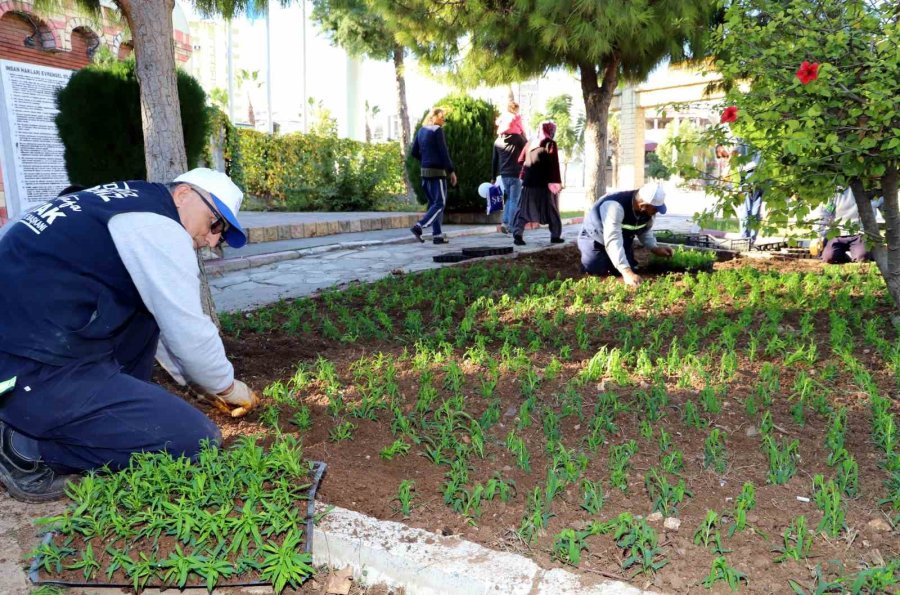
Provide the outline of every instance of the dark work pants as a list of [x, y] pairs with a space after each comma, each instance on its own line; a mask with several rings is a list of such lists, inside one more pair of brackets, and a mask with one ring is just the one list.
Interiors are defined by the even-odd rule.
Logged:
[[[616, 269], [608, 255], [604, 245], [595, 241], [589, 236], [580, 233], [577, 239], [578, 246], [581, 254], [582, 272], [594, 275], [620, 275], [621, 273]], [[623, 234], [623, 245], [627, 259], [633, 270], [637, 270], [637, 263], [634, 256], [633, 243], [634, 237]]]
[[864, 239], [862, 235], [856, 235], [854, 236], [841, 236], [828, 240], [821, 255], [821, 260], [827, 263], [838, 264], [842, 264], [850, 262], [863, 262], [870, 259], [870, 255], [866, 251]]
[[176, 456], [183, 454], [190, 457], [196, 454], [202, 439], [220, 440], [220, 433], [216, 425], [201, 412], [180, 398], [149, 382], [159, 335], [158, 327], [152, 317], [139, 315], [125, 330], [118, 340], [112, 357], [98, 361], [76, 362], [62, 366], [54, 366], [0, 352], [0, 382], [17, 376], [14, 390], [0, 396], [0, 418], [15, 430], [38, 441], [42, 460], [62, 472], [83, 471], [109, 465], [114, 471], [127, 466], [131, 453], [167, 451]]

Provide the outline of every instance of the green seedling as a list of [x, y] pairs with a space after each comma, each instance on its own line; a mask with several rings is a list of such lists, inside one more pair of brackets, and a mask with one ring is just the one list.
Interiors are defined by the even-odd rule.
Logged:
[[83, 576], [86, 581], [92, 580], [101, 569], [101, 565], [96, 558], [91, 543], [88, 542], [81, 554], [81, 558], [77, 561], [65, 567], [68, 570], [81, 570]]
[[356, 425], [349, 421], [347, 421], [339, 424], [332, 429], [329, 435], [331, 441], [335, 442], [352, 440], [353, 436], [353, 432], [357, 429]]
[[404, 518], [409, 518], [411, 511], [413, 495], [415, 488], [414, 480], [403, 480], [400, 484], [397, 495], [393, 500], [399, 502], [399, 507], [395, 509], [402, 514]]
[[706, 427], [706, 421], [700, 417], [697, 407], [693, 401], [687, 401], [684, 406], [682, 414], [682, 422], [686, 425], [698, 429], [702, 429]]
[[720, 398], [716, 389], [712, 386], [705, 386], [700, 393], [700, 402], [705, 412], [710, 415], [716, 415], [720, 413], [722, 405]]
[[606, 499], [601, 480], [593, 481], [584, 478], [581, 483], [582, 493], [582, 499], [581, 508], [588, 512], [589, 514], [594, 515], [598, 514], [603, 507]]
[[660, 429], [660, 432], [658, 440], [658, 444], [660, 453], [665, 453], [672, 447], [671, 435], [663, 429]]
[[276, 593], [280, 593], [289, 585], [296, 589], [309, 576], [315, 572], [312, 562], [311, 554], [304, 552], [300, 543], [302, 536], [302, 531], [297, 530], [288, 532], [281, 544], [271, 541], [264, 545], [261, 552], [263, 557], [260, 567], [260, 577], [264, 580], [271, 583]]
[[643, 419], [640, 424], [640, 435], [645, 439], [649, 440], [653, 438], [654, 431], [653, 426], [649, 420]]
[[726, 449], [723, 436], [718, 428], [713, 428], [704, 443], [704, 466], [708, 468], [712, 467], [717, 473], [724, 473], [727, 468], [727, 462]]
[[609, 466], [610, 472], [610, 483], [613, 487], [617, 487], [624, 492], [627, 492], [628, 486], [628, 471], [630, 467], [629, 459], [637, 452], [637, 444], [635, 440], [630, 440], [623, 444], [613, 446], [610, 450]]
[[702, 581], [702, 585], [707, 588], [712, 588], [718, 581], [724, 581], [732, 592], [739, 590], [741, 582], [748, 583], [746, 575], [729, 566], [725, 557], [721, 556], [713, 561], [709, 575]]
[[774, 424], [770, 410], [766, 410], [763, 414], [760, 422], [759, 431], [762, 436], [770, 436], [774, 428]]
[[830, 466], [836, 465], [837, 460], [836, 456], [844, 447], [846, 429], [847, 411], [843, 406], [832, 415], [825, 438], [825, 446], [830, 451], [829, 456], [827, 461]]
[[797, 466], [799, 443], [796, 439], [786, 444], [783, 439], [780, 448], [770, 434], [763, 436], [763, 448], [768, 457], [769, 463], [769, 469], [767, 477], [768, 481], [776, 485], [781, 485], [788, 482], [796, 472]]
[[497, 475], [489, 480], [485, 483], [484, 495], [484, 499], [490, 501], [497, 497], [504, 503], [508, 503], [516, 493], [515, 482], [504, 480]]
[[262, 408], [259, 415], [260, 423], [269, 428], [276, 431], [280, 429], [279, 421], [280, 413], [278, 406], [274, 405], [267, 405]]
[[720, 518], [716, 511], [708, 510], [705, 519], [697, 530], [694, 535], [693, 542], [696, 545], [700, 545], [711, 550], [714, 554], [723, 554], [731, 551], [724, 548], [721, 541], [721, 536], [719, 528]]
[[654, 574], [668, 563], [667, 559], [661, 558], [662, 553], [658, 545], [658, 534], [642, 519], [636, 519], [628, 513], [624, 513], [616, 519], [614, 537], [618, 547], [624, 550], [624, 558], [622, 562], [623, 571], [635, 568], [634, 576], [641, 574]]
[[749, 511], [755, 508], [756, 502], [754, 485], [750, 482], [745, 482], [739, 495], [736, 500], [735, 509], [733, 514], [734, 518], [734, 522], [729, 531], [729, 536], [733, 536], [735, 532], [740, 531], [746, 528], [746, 516]]
[[561, 562], [575, 566], [580, 565], [581, 556], [581, 552], [587, 549], [582, 532], [568, 528], [563, 530], [555, 536], [552, 551], [553, 558]]
[[507, 436], [506, 444], [508, 449], [516, 458], [516, 463], [518, 467], [527, 472], [530, 472], [530, 456], [526, 445], [524, 441], [520, 436], [516, 435], [514, 430], [511, 430]]
[[807, 530], [806, 517], [801, 515], [792, 521], [791, 525], [783, 532], [783, 545], [775, 550], [782, 553], [774, 560], [779, 563], [787, 560], [798, 560], [807, 558], [812, 545], [813, 535]]
[[311, 412], [308, 406], [302, 404], [295, 413], [290, 422], [300, 430], [303, 431], [310, 429], [312, 426], [312, 421]]
[[645, 477], [645, 487], [650, 498], [653, 502], [653, 509], [660, 512], [667, 517], [677, 515], [677, 506], [683, 501], [686, 496], [690, 496], [691, 492], [686, 489], [686, 484], [684, 479], [680, 479], [676, 485], [671, 485], [668, 481], [667, 477], [656, 468], [651, 468]]
[[519, 529], [517, 533], [521, 539], [527, 543], [531, 543], [537, 535], [545, 529], [550, 519], [553, 515], [545, 505], [545, 501], [540, 488], [536, 487], [529, 495], [526, 505], [526, 511]]
[[672, 474], [679, 474], [684, 468], [683, 453], [679, 450], [673, 450], [666, 453], [662, 456], [660, 464], [661, 468], [665, 471]]
[[830, 480], [826, 483], [822, 475], [816, 475], [813, 479], [813, 489], [815, 502], [824, 515], [816, 530], [823, 532], [831, 538], [837, 538], [845, 527], [845, 513], [842, 503], [841, 493], [834, 481]]
[[411, 445], [402, 439], [398, 438], [390, 445], [382, 449], [379, 454], [383, 460], [392, 460], [396, 457], [408, 454], [411, 448]]
[[848, 453], [843, 447], [833, 456], [837, 466], [836, 470], [837, 472], [835, 483], [843, 494], [851, 498], [856, 498], [859, 494], [859, 468], [857, 463], [853, 456]]

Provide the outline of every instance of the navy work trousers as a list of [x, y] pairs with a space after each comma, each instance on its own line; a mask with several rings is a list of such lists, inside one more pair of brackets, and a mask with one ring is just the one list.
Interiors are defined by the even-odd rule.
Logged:
[[120, 336], [111, 357], [99, 361], [75, 362], [62, 366], [53, 366], [0, 351], [0, 382], [17, 376], [15, 389], [0, 396], [0, 419], [17, 431], [37, 440], [42, 460], [61, 472], [83, 471], [109, 465], [114, 471], [127, 466], [131, 453], [166, 451], [176, 456], [183, 454], [190, 457], [197, 454], [202, 439], [220, 440], [221, 436], [217, 426], [201, 412], [183, 400], [149, 381], [151, 375], [159, 334], [157, 323], [148, 315], [137, 315]]

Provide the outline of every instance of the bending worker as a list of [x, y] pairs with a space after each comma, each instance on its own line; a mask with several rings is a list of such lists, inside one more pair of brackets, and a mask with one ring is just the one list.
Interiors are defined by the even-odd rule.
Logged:
[[607, 194], [600, 198], [587, 212], [578, 239], [578, 246], [581, 253], [582, 271], [594, 275], [621, 275], [628, 285], [637, 286], [642, 281], [635, 271], [637, 264], [634, 257], [633, 244], [635, 236], [639, 237], [642, 245], [658, 256], [672, 257], [672, 249], [665, 247], [658, 247], [652, 229], [654, 217], [657, 213], [666, 214], [665, 193], [661, 185], [647, 184], [638, 189]]
[[236, 217], [243, 193], [225, 174], [202, 168], [189, 171], [168, 185], [137, 181], [106, 184], [59, 197], [11, 221], [0, 242], [0, 388], [0, 480], [14, 499], [36, 502], [60, 498], [64, 495], [65, 475], [108, 465], [115, 471], [128, 465], [131, 453], [165, 451], [175, 455], [195, 456], [203, 440], [219, 441], [218, 426], [190, 404], [149, 381], [155, 355], [180, 383], [189, 382], [223, 409], [239, 416], [257, 404], [257, 396], [235, 376], [215, 326], [201, 309], [199, 270], [194, 249], [216, 245], [222, 238], [233, 247], [243, 247], [247, 238]]

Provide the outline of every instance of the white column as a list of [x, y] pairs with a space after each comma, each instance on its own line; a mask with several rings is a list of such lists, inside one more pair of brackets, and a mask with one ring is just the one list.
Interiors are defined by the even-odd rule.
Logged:
[[364, 112], [363, 100], [360, 90], [360, 75], [361, 65], [358, 59], [348, 56], [346, 68], [346, 137], [355, 140], [364, 141], [365, 137], [364, 124], [363, 120]]

